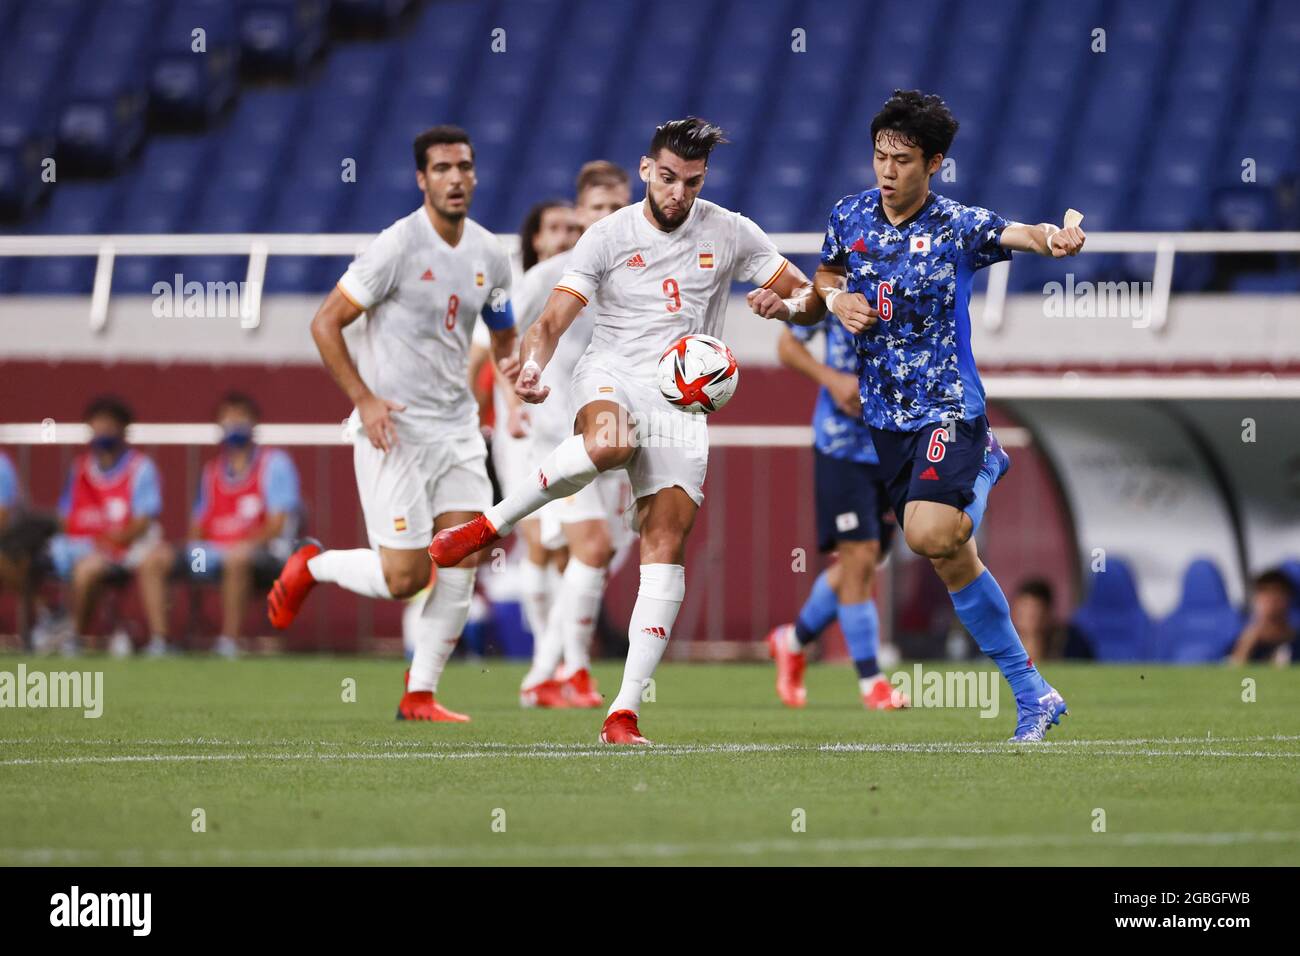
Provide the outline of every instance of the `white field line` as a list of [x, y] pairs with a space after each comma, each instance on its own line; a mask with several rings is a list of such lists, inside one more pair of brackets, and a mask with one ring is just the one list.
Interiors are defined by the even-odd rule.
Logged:
[[[0, 745], [169, 746], [352, 747], [414, 748], [427, 745], [430, 741], [406, 738], [384, 738], [352, 741], [304, 740], [296, 738], [274, 739], [238, 739], [213, 737], [143, 738], [128, 740], [117, 738], [79, 738], [26, 736], [0, 739]], [[1207, 736], [1098, 739], [1050, 739], [1045, 743], [1052, 747], [1065, 747], [1163, 745], [1199, 745], [1256, 742], [1300, 742], [1300, 734], [1292, 735], [1277, 734], [1240, 736]], [[859, 742], [812, 744], [761, 744], [663, 745], [654, 749], [669, 747], [717, 747], [724, 751], [739, 748], [766, 747], [796, 750], [864, 746], [951, 747], [988, 746], [992, 741], [935, 741], [866, 744]], [[528, 742], [471, 741], [463, 743], [441, 742], [446, 749], [583, 750], [591, 749], [588, 745], [544, 741]]]
[[[843, 743], [814, 745], [750, 744], [666, 745], [633, 748], [575, 745], [496, 745], [425, 751], [404, 750], [360, 751], [312, 751], [216, 753], [163, 753], [9, 758], [0, 761], [0, 766], [36, 766], [208, 762], [317, 762], [385, 760], [447, 760], [515, 758], [552, 759], [598, 758], [602, 757], [639, 758], [763, 753], [808, 754], [1017, 754], [1025, 752], [1060, 755], [1080, 753], [1080, 746], [1063, 746], [1050, 743], [1031, 745], [930, 742], [926, 743]], [[1109, 744], [1083, 751], [1091, 755], [1161, 757], [1267, 758], [1300, 759], [1300, 751], [1283, 751], [1206, 749], [1212, 741], [1198, 741], [1181, 744], [1194, 749], [1154, 749], [1148, 746], [1116, 746]]]
[[641, 843], [540, 846], [397, 846], [249, 849], [100, 851], [70, 848], [0, 848], [0, 863], [11, 865], [66, 864], [104, 862], [123, 864], [281, 863], [300, 864], [318, 863], [371, 864], [462, 862], [467, 863], [570, 860], [597, 861], [631, 858], [668, 859], [705, 856], [729, 857], [789, 854], [880, 854], [925, 851], [977, 851], [1023, 849], [1205, 847], [1299, 844], [1300, 831], [1183, 833], [1179, 832], [1113, 833], [1070, 836], [1047, 834], [1016, 834], [996, 836], [960, 836], [873, 837], [850, 839], [795, 837], [768, 840], [704, 843]]

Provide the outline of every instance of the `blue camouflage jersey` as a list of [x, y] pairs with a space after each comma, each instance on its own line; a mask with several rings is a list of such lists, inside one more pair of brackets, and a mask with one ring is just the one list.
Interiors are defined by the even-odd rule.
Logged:
[[890, 225], [880, 205], [878, 188], [840, 199], [831, 213], [822, 252], [822, 263], [845, 269], [848, 291], [861, 293], [880, 314], [879, 322], [856, 337], [865, 421], [874, 428], [912, 432], [934, 422], [972, 419], [984, 413], [984, 394], [971, 351], [968, 307], [974, 271], [1010, 258], [1010, 252], [998, 244], [1009, 221], [983, 208], [970, 207], [930, 192], [922, 208], [903, 224]]
[[[818, 393], [813, 415], [814, 445], [819, 452], [834, 458], [868, 464], [879, 464], [868, 426], [861, 418], [845, 414], [835, 403], [828, 389], [821, 387]], [[811, 326], [789, 325], [790, 330], [797, 340], [807, 344], [819, 333], [824, 333], [826, 338], [825, 364], [834, 370], [859, 376], [857, 348], [852, 334], [833, 315]]]

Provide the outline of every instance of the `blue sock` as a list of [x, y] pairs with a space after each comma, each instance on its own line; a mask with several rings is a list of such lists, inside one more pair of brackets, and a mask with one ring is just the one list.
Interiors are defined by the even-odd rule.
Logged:
[[989, 456], [985, 461], [982, 468], [973, 485], [974, 500], [963, 510], [970, 518], [972, 522], [972, 537], [978, 529], [986, 508], [988, 494], [998, 478], [999, 465], [995, 457]]
[[1011, 621], [1008, 603], [1003, 592], [988, 569], [964, 588], [949, 594], [959, 619], [971, 634], [982, 651], [995, 662], [1008, 682], [1016, 698], [1040, 696], [1045, 693], [1047, 685], [1030, 660]]
[[801, 609], [795, 621], [795, 631], [801, 645], [805, 645], [816, 639], [835, 617], [838, 599], [828, 581], [828, 572], [824, 571], [816, 578], [811, 592]]
[[859, 677], [872, 677], [879, 673], [876, 661], [879, 626], [877, 610], [874, 601], [870, 600], [862, 603], [849, 605], [841, 604], [838, 608], [838, 619], [851, 655], [858, 670]]

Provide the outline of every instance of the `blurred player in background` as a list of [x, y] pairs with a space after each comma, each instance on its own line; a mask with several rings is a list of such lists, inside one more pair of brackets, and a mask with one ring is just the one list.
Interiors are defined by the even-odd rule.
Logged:
[[1056, 257], [1078, 254], [1086, 239], [1080, 227], [1015, 224], [985, 209], [965, 206], [931, 192], [928, 185], [950, 147], [958, 125], [939, 96], [897, 90], [872, 121], [873, 161], [878, 187], [842, 198], [830, 215], [815, 285], [827, 307], [856, 336], [864, 413], [897, 519], [910, 549], [928, 558], [948, 589], [959, 619], [1009, 682], [1019, 707], [1013, 742], [1038, 742], [1066, 710], [1066, 702], [1039, 674], [1013, 627], [1006, 596], [978, 556], [974, 535], [982, 519], [990, 489], [1010, 468], [1010, 460], [988, 428], [982, 387], [971, 352], [968, 307], [973, 273], [1021, 251]]
[[[290, 558], [267, 599], [270, 621], [278, 628], [289, 627], [315, 583], [332, 582], [364, 596], [407, 599], [428, 585], [433, 570], [426, 550], [434, 530], [463, 523], [491, 505], [491, 486], [485, 467], [486, 451], [468, 381], [468, 356], [473, 327], [480, 316], [490, 329], [494, 356], [507, 357], [516, 345], [513, 315], [508, 299], [511, 277], [508, 257], [494, 236], [467, 216], [476, 185], [474, 154], [468, 135], [456, 126], [436, 126], [419, 135], [414, 142], [416, 181], [425, 198], [421, 207], [383, 231], [351, 265], [311, 321], [312, 334], [328, 371], [355, 406], [349, 424], [354, 442], [354, 467], [371, 548], [324, 551], [308, 542]], [[477, 557], [470, 554], [440, 571], [421, 615], [407, 687], [398, 708], [398, 719], [463, 722], [469, 718], [440, 706], [435, 697], [439, 679], [464, 627], [472, 596]], [[365, 311], [355, 364], [342, 332]]]
[[298, 471], [285, 451], [256, 445], [253, 438], [260, 414], [253, 398], [233, 391], [222, 398], [214, 415], [221, 430], [219, 453], [204, 465], [191, 518], [188, 542], [177, 563], [184, 574], [198, 581], [220, 581], [222, 600], [222, 628], [212, 648], [217, 655], [231, 659], [238, 655], [243, 620], [256, 578], [273, 579], [293, 549], [301, 508]]
[[[87, 449], [72, 462], [58, 505], [63, 530], [50, 541], [50, 553], [56, 575], [69, 584], [73, 634], [64, 636], [64, 651], [74, 653], [83, 644], [105, 582], [111, 576], [135, 572], [150, 632], [148, 652], [156, 656], [166, 652], [166, 587], [172, 564], [166, 554], [153, 552], [161, 537], [159, 518], [162, 508], [161, 482], [153, 460], [127, 444], [126, 431], [133, 418], [131, 410], [117, 398], [103, 397], [90, 402], [83, 418], [92, 431]], [[117, 655], [131, 651], [128, 638], [126, 645], [109, 647]]]
[[[492, 443], [492, 462], [502, 494], [509, 494], [522, 482], [531, 480], [531, 412], [515, 394], [512, 383], [494, 373], [492, 393], [494, 420]], [[534, 516], [519, 522], [516, 528], [526, 550], [520, 563], [520, 597], [525, 619], [537, 645], [544, 635], [554, 596], [558, 591], [564, 555], [542, 543], [539, 520]], [[520, 230], [521, 261], [525, 277], [540, 263], [570, 249], [580, 234], [571, 204], [563, 200], [553, 199], [537, 203], [528, 213]], [[485, 335], [476, 330], [476, 339], [471, 358], [471, 377], [476, 366], [486, 360], [489, 350]], [[516, 321], [522, 323], [524, 319], [515, 295]]]
[[[805, 647], [837, 618], [858, 674], [859, 691], [866, 708], [874, 710], [892, 710], [907, 706], [907, 697], [890, 685], [878, 666], [879, 615], [873, 597], [875, 571], [889, 542], [894, 527], [886, 522], [890, 504], [869, 430], [862, 420], [855, 340], [839, 321], [829, 317], [815, 326], [790, 326], [782, 331], [777, 348], [781, 363], [820, 384], [814, 412], [814, 466], [818, 546], [822, 552], [834, 551], [835, 562], [818, 576], [794, 623], [777, 626], [768, 636], [770, 652], [777, 664], [777, 694], [788, 707], [802, 708], [807, 701], [804, 683]], [[819, 332], [825, 333], [826, 362], [818, 361], [805, 346]]]
[[769, 238], [751, 220], [699, 198], [710, 152], [723, 138], [721, 129], [692, 117], [659, 125], [640, 164], [640, 177], [647, 184], [644, 202], [619, 209], [588, 228], [570, 254], [565, 273], [524, 338], [517, 363], [501, 363], [525, 402], [544, 402], [552, 389], [540, 381], [564, 334], [594, 296], [597, 302], [591, 343], [576, 366], [570, 392], [576, 418], [572, 434], [541, 460], [535, 480], [473, 520], [435, 534], [430, 551], [439, 567], [453, 565], [495, 541], [521, 519], [550, 502], [572, 496], [606, 470], [626, 469], [632, 484], [641, 557], [640, 587], [629, 625], [629, 650], [622, 685], [610, 708], [599, 739], [612, 744], [647, 744], [636, 723], [642, 692], [663, 655], [685, 592], [685, 541], [702, 500], [708, 442], [705, 420], [668, 405], [656, 385], [657, 364], [664, 351], [683, 335], [698, 332], [720, 336], [732, 280], [760, 285], [748, 298], [752, 309], [767, 318], [813, 323], [823, 316], [822, 304], [801, 272], [781, 256]]
[[[630, 488], [625, 470], [605, 472], [569, 497], [552, 502], [518, 524], [534, 523], [539, 527], [539, 547], [568, 550], [562, 581], [542, 631], [535, 632], [533, 662], [521, 685], [520, 698], [524, 706], [557, 707], [599, 707], [604, 702], [590, 675], [590, 648], [610, 566], [620, 544], [631, 540], [622, 513], [631, 505]], [[542, 384], [553, 392], [545, 402], [531, 407], [532, 429], [530, 463], [541, 458], [572, 435], [575, 410], [569, 400], [567, 386], [592, 337], [592, 317], [598, 306], [583, 308], [560, 340], [542, 378]], [[630, 181], [625, 169], [604, 160], [586, 163], [577, 176], [575, 213], [580, 233], [631, 202]], [[540, 316], [549, 296], [568, 269], [572, 255], [566, 252], [549, 258], [525, 274], [515, 299], [521, 335]], [[525, 482], [534, 480], [531, 468], [523, 475]], [[563, 660], [563, 674], [556, 673]]]
[[0, 533], [4, 530], [15, 513], [20, 501], [19, 487], [17, 473], [11, 458], [4, 451], [0, 449]]

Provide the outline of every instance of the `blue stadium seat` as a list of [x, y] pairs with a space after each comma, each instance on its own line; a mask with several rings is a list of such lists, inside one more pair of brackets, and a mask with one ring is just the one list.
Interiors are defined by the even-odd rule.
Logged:
[[1184, 576], [1181, 600], [1175, 610], [1154, 628], [1156, 659], [1182, 664], [1215, 662], [1223, 659], [1231, 649], [1244, 623], [1241, 612], [1230, 604], [1221, 572], [1211, 559], [1199, 559], [1191, 562]]
[[1108, 662], [1125, 662], [1151, 659], [1151, 622], [1139, 600], [1132, 572], [1126, 561], [1113, 557], [1108, 559], [1105, 572], [1093, 573], [1088, 596], [1072, 618], [1072, 623], [1087, 641], [1097, 659]]
[[241, 0], [238, 13], [238, 27], [243, 67], [254, 72], [293, 78], [300, 75], [325, 46], [328, 36], [328, 0]]
[[[150, 78], [151, 112], [163, 125], [174, 128], [201, 129], [212, 123], [237, 95], [239, 60], [238, 38], [233, 5], [222, 0], [175, 0], [157, 32]], [[202, 29], [202, 37], [195, 37], [195, 31]], [[203, 52], [195, 51], [199, 42]]]
[[59, 158], [76, 170], [98, 175], [119, 170], [140, 144], [145, 134], [148, 106], [148, 63], [153, 43], [149, 28], [158, 13], [156, 0], [123, 0], [98, 9], [72, 68], [69, 88], [60, 111], [58, 137]]
[[[58, 235], [72, 233], [102, 233], [112, 217], [118, 198], [117, 190], [111, 185], [108, 189], [97, 183], [71, 181], [58, 184], [52, 191], [51, 200], [29, 232], [45, 235]], [[94, 257], [79, 256], [75, 257], [34, 257], [24, 260], [17, 290], [26, 294], [52, 293], [83, 294], [91, 292], [96, 262]]]

